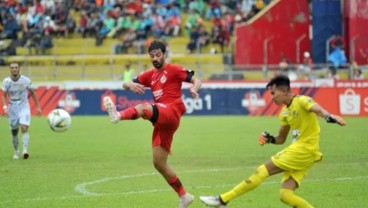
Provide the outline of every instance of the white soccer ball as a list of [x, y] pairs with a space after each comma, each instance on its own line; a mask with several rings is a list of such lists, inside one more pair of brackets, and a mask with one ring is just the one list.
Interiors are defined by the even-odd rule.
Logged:
[[70, 114], [66, 111], [62, 109], [54, 109], [48, 114], [47, 119], [49, 125], [51, 129], [55, 132], [63, 132], [69, 129], [71, 125], [71, 118]]

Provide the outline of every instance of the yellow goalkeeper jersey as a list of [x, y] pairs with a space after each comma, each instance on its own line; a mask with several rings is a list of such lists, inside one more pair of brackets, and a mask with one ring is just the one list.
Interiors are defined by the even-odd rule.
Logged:
[[319, 138], [320, 128], [318, 120], [316, 114], [310, 111], [311, 107], [317, 103], [311, 98], [311, 97], [300, 95], [294, 97], [290, 105], [288, 106], [284, 106], [281, 111], [279, 115], [279, 120], [280, 118], [281, 125], [289, 125], [292, 133], [292, 142], [301, 143], [306, 143], [308, 147], [314, 150], [319, 150]]

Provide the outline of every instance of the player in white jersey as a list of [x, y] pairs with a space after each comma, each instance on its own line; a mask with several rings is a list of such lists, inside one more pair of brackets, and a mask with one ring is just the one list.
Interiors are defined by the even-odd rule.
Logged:
[[[29, 157], [28, 148], [30, 136], [29, 137], [28, 129], [30, 125], [31, 117], [31, 112], [29, 103], [28, 98], [28, 92], [29, 92], [35, 103], [37, 107], [38, 115], [41, 115], [41, 109], [37, 98], [33, 88], [32, 89], [31, 81], [29, 78], [20, 74], [20, 67], [19, 63], [15, 62], [10, 62], [10, 76], [3, 80], [2, 92], [2, 98], [4, 114], [6, 116], [8, 116], [11, 129], [13, 145], [15, 151], [13, 159], [19, 159], [18, 137], [19, 127], [20, 127], [22, 133], [23, 153], [23, 158], [26, 159]], [[7, 95], [9, 103], [7, 106]]]

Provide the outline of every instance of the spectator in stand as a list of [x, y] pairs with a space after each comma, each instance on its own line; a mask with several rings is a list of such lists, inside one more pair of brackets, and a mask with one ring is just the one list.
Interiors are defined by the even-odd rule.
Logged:
[[57, 7], [55, 15], [52, 16], [52, 20], [53, 18], [56, 26], [56, 35], [62, 35], [66, 38], [68, 34], [67, 28], [66, 25], [68, 17], [68, 12], [67, 8], [66, 8], [62, 5], [61, 5]]
[[148, 33], [152, 31], [152, 27], [154, 23], [154, 19], [152, 18], [153, 14], [148, 12], [147, 13], [143, 13], [142, 16], [143, 17], [140, 27], [140, 29], [144, 29], [146, 33]]
[[116, 0], [103, 0], [103, 5], [105, 8], [109, 8], [113, 7], [113, 6], [116, 2]]
[[223, 17], [222, 20], [223, 18], [223, 23], [226, 28], [227, 32], [228, 30], [230, 34], [232, 34], [234, 29], [235, 21], [234, 17], [235, 17], [234, 15], [229, 12], [226, 12]]
[[239, 6], [240, 8], [241, 13], [243, 18], [245, 19], [251, 11], [252, 9], [253, 4], [254, 6], [254, 0], [242, 0]]
[[215, 26], [212, 31], [211, 34], [212, 43], [215, 44], [219, 44], [221, 48], [221, 53], [224, 53], [224, 47], [229, 44], [230, 40], [230, 33], [221, 26]]
[[137, 15], [137, 16], [142, 14], [143, 10], [141, 1], [129, 1], [126, 9], [127, 9], [129, 13], [132, 13]]
[[41, 0], [41, 4], [44, 5], [45, 9], [45, 11], [50, 11], [55, 8], [55, 1], [53, 0]]
[[199, 14], [201, 16], [203, 16], [205, 12], [206, 6], [204, 1], [202, 0], [190, 0], [189, 6], [189, 10], [192, 10]]
[[192, 28], [192, 31], [190, 35], [190, 40], [188, 44], [187, 45], [187, 50], [189, 53], [193, 53], [197, 46], [198, 40], [200, 35], [199, 32], [199, 26], [198, 26], [194, 28]]
[[36, 13], [40, 13], [43, 14], [44, 13], [46, 8], [45, 7], [41, 2], [41, 0], [36, 0], [35, 3], [36, 1], [35, 7]]
[[96, 46], [98, 46], [102, 45], [103, 41], [107, 36], [113, 28], [115, 23], [114, 19], [110, 16], [107, 14], [106, 13], [106, 17], [103, 21], [103, 25], [101, 29], [99, 30], [97, 35], [96, 36]]
[[102, 29], [103, 25], [103, 21], [99, 18], [97, 13], [95, 12], [90, 15], [90, 18], [88, 22], [87, 23], [87, 30], [90, 36], [97, 36], [98, 32]]
[[266, 7], [266, 5], [263, 0], [255, 0], [255, 1], [250, 12], [248, 14], [244, 19], [244, 21], [247, 21], [257, 14], [257, 13]]
[[130, 28], [135, 28], [133, 29], [138, 30], [140, 27], [142, 21], [138, 18], [137, 18], [135, 13], [132, 13], [130, 14], [124, 18], [122, 25], [123, 25], [123, 30], [126, 31], [130, 30]]
[[160, 4], [165, 6], [169, 4], [171, 1], [172, 0], [156, 0], [155, 2], [156, 4]]
[[167, 6], [167, 14], [166, 19], [168, 19], [174, 16], [180, 17], [178, 18], [181, 19], [181, 13], [179, 7], [174, 3], [176, 2], [173, 2]]
[[221, 5], [219, 1], [220, 0], [211, 0], [209, 4], [209, 6], [207, 10], [206, 17], [204, 17], [208, 20], [210, 20], [212, 16], [219, 18], [221, 18]]
[[331, 48], [331, 52], [328, 57], [328, 61], [331, 65], [329, 68], [329, 72], [328, 77], [330, 77], [334, 79], [339, 79], [339, 74], [338, 76], [337, 70], [347, 63], [347, 58], [346, 58], [344, 49], [345, 47], [345, 43], [344, 38], [340, 35], [336, 34], [338, 35], [334, 35], [330, 43]]
[[[18, 13], [16, 17], [16, 19], [20, 28], [23, 33], [26, 32], [28, 32], [28, 28], [27, 15], [27, 9], [24, 5], [20, 4], [18, 8]], [[0, 16], [0, 25], [1, 23], [1, 14]]]
[[279, 64], [279, 71], [278, 75], [288, 76], [290, 69], [289, 62], [290, 64], [290, 62], [287, 57], [283, 54], [281, 58], [281, 60]]
[[156, 38], [160, 38], [162, 36], [165, 24], [165, 22], [163, 18], [158, 14], [154, 11], [153, 13], [152, 20], [153, 18], [153, 23], [152, 27], [153, 37]]
[[341, 49], [342, 51], [345, 47], [345, 42], [342, 36], [337, 34], [338, 35], [334, 35], [330, 43], [332, 50], [332, 51], [336, 49]]
[[164, 30], [164, 36], [173, 36], [175, 37], [179, 35], [181, 22], [181, 18], [175, 14], [172, 16], [168, 17], [168, 18], [165, 25]]
[[[25, 45], [26, 48], [28, 48], [29, 55], [30, 55], [34, 54], [32, 53], [32, 49], [34, 49], [36, 55], [37, 53], [38, 55], [38, 48], [40, 44], [41, 40], [41, 34], [37, 33], [32, 33], [32, 34], [31, 38], [28, 39], [26, 44]], [[45, 31], [47, 31], [46, 29]]]
[[334, 79], [339, 79], [339, 74], [338, 76], [337, 70], [342, 67], [347, 63], [347, 58], [346, 58], [344, 50], [338, 47], [336, 47], [335, 50], [334, 49], [330, 55], [329, 53], [328, 60], [330, 64], [328, 76]]
[[122, 43], [116, 46], [115, 51], [116, 54], [124, 53], [128, 53], [128, 48], [132, 47], [137, 39], [137, 35], [134, 28], [130, 28], [130, 30], [124, 35], [122, 39]]
[[192, 32], [193, 28], [196, 28], [201, 21], [202, 23], [202, 19], [200, 15], [194, 10], [189, 10], [189, 14], [187, 18], [187, 20], [185, 24], [185, 28], [188, 36], [192, 35], [191, 34], [191, 30]]
[[142, 8], [143, 10], [142, 15], [144, 18], [149, 17], [151, 17], [153, 13], [153, 8], [152, 10], [153, 4], [144, 3], [143, 5], [142, 3]]
[[167, 12], [168, 12], [166, 7], [165, 6], [161, 4], [157, 4], [156, 6], [156, 10], [155, 10], [157, 14], [161, 16], [165, 21], [167, 17]]
[[208, 45], [210, 41], [210, 36], [208, 32], [207, 32], [205, 27], [203, 26], [205, 25], [200, 25], [199, 28], [199, 35], [197, 44], [197, 48], [199, 51], [199, 53], [202, 53], [202, 49], [203, 47]]
[[311, 73], [313, 69], [313, 60], [311, 56], [310, 57], [310, 53], [306, 51], [303, 55], [303, 60], [301, 64], [300, 64], [298, 68], [302, 76], [302, 79], [307, 80], [312, 79], [312, 75]]
[[77, 32], [82, 34], [82, 38], [85, 38], [87, 33], [87, 24], [89, 20], [89, 17], [86, 11], [81, 11], [81, 15], [79, 20], [79, 24], [77, 30]]
[[20, 29], [20, 28], [17, 22], [13, 16], [9, 13], [6, 13], [5, 15], [5, 19], [4, 23], [3, 30], [0, 34], [0, 39], [10, 39], [15, 40], [18, 38], [17, 33]]
[[42, 55], [46, 55], [46, 50], [52, 48], [53, 46], [52, 36], [50, 35], [49, 31], [45, 30], [44, 33], [44, 34], [40, 41], [38, 45], [36, 45], [36, 52], [37, 56], [39, 54], [39, 50], [41, 50], [42, 54]]
[[46, 16], [45, 19], [44, 23], [43, 24], [43, 30], [45, 30], [49, 31], [50, 34], [52, 34], [56, 31], [56, 27], [57, 28], [55, 23], [51, 18], [50, 16]]
[[76, 28], [76, 23], [73, 17], [69, 15], [66, 22], [66, 28], [67, 34], [74, 34], [74, 32]]
[[147, 31], [142, 27], [136, 31], [136, 40], [133, 44], [137, 49], [137, 54], [144, 54], [145, 52], [146, 45], [146, 41], [148, 37]]

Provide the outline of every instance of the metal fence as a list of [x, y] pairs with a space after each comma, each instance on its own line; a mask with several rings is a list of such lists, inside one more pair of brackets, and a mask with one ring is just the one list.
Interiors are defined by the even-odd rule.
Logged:
[[[212, 80], [228, 80], [232, 81], [236, 80], [240, 81], [255, 80], [266, 80], [277, 74], [283, 74], [287, 75], [292, 79], [303, 80], [319, 78], [326, 78], [331, 77], [330, 68], [329, 64], [323, 64], [315, 65], [312, 71], [307, 73], [300, 69], [300, 65], [291, 65], [285, 70], [281, 70], [278, 65], [256, 65], [208, 64], [203, 64], [198, 62], [191, 64], [182, 64], [183, 66], [196, 72], [196, 76], [205, 81]], [[34, 82], [41, 81], [51, 82], [54, 81], [79, 80], [94, 81], [113, 81], [122, 80], [125, 67], [125, 63], [108, 62], [104, 63], [86, 64], [83, 62], [59, 65], [57, 56], [53, 62], [46, 64], [35, 64], [31, 62], [24, 61], [21, 68], [22, 74], [30, 77]], [[138, 75], [147, 69], [152, 67], [151, 63], [137, 61], [131, 64], [134, 76]], [[337, 71], [340, 79], [351, 79], [353, 73], [350, 65], [346, 65]], [[4, 78], [9, 75], [9, 66], [2, 66], [0, 72], [0, 77]], [[364, 72], [368, 73], [368, 66], [361, 66]]]

